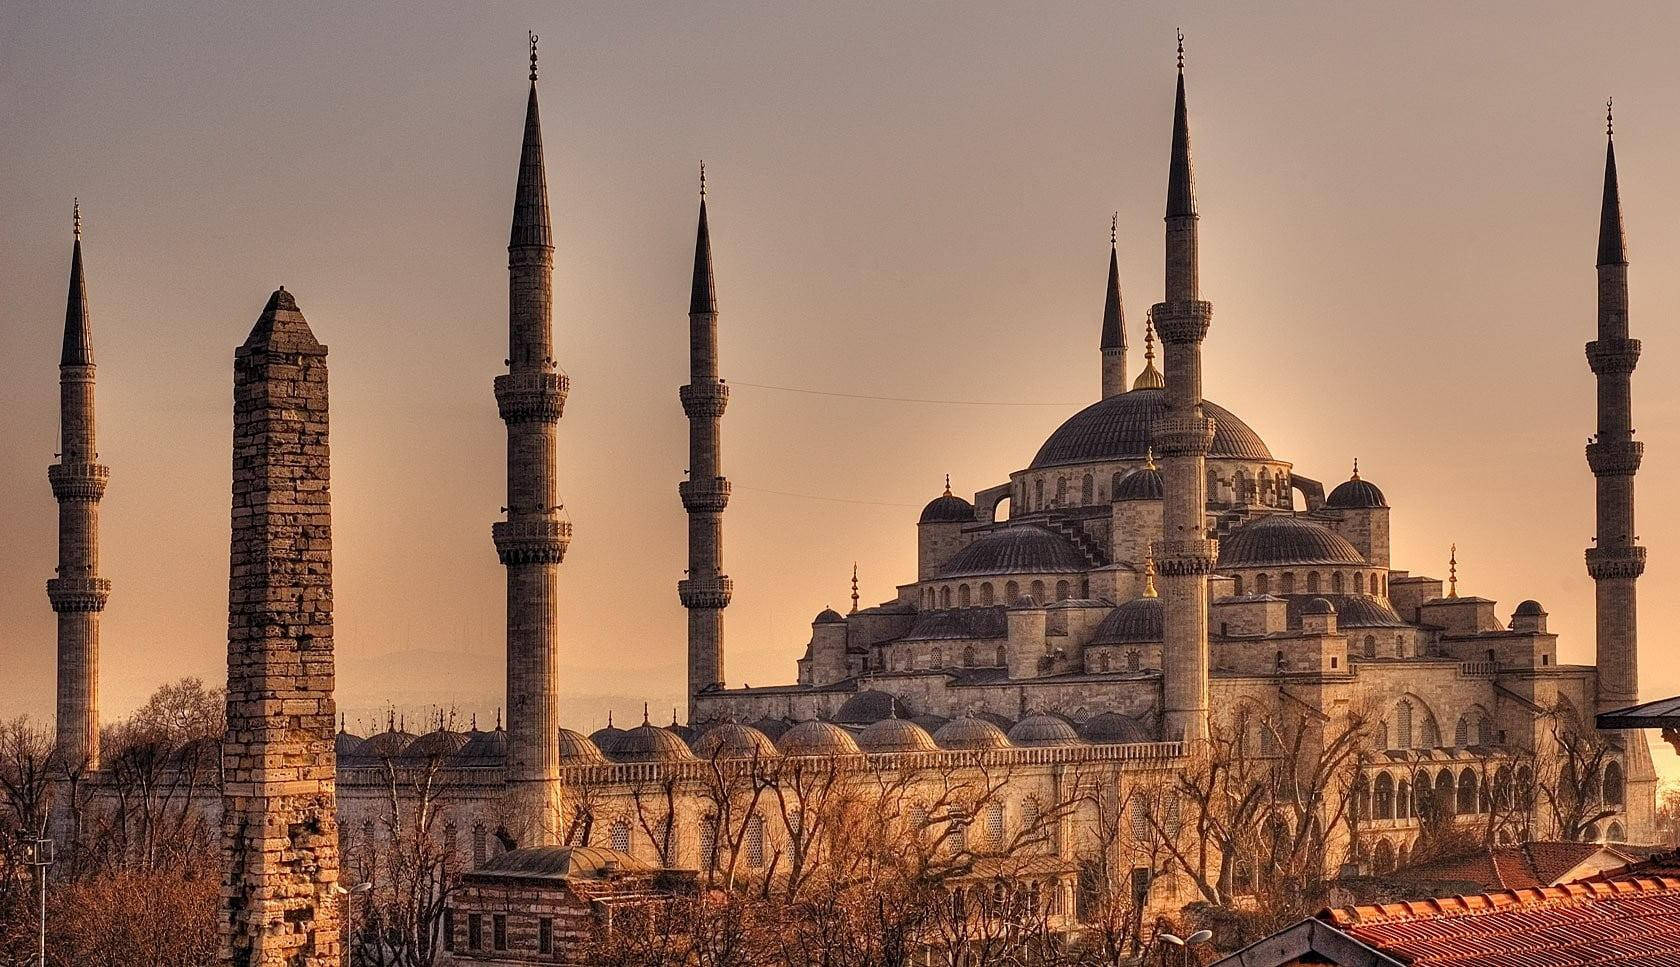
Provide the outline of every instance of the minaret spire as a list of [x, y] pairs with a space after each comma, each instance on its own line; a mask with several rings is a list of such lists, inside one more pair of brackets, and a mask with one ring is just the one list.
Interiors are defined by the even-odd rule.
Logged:
[[60, 460], [48, 468], [48, 477], [59, 508], [59, 558], [55, 577], [46, 582], [49, 599], [57, 617], [56, 743], [65, 767], [75, 771], [97, 771], [100, 760], [98, 721], [98, 662], [100, 619], [111, 589], [109, 580], [99, 576], [98, 509], [109, 475], [108, 468], [97, 462], [95, 404], [95, 371], [89, 305], [83, 266], [81, 213], [78, 200], [73, 202], [73, 245], [60, 366]]
[[690, 424], [689, 479], [679, 482], [679, 495], [688, 516], [688, 570], [678, 585], [679, 600], [689, 611], [688, 657], [689, 720], [699, 720], [696, 704], [699, 694], [724, 684], [724, 643], [723, 612], [732, 598], [732, 581], [723, 573], [722, 516], [730, 495], [730, 483], [721, 473], [721, 419], [729, 399], [728, 386], [719, 376], [717, 329], [718, 314], [706, 200], [705, 169], [701, 163], [700, 196], [689, 318], [690, 382], [679, 389], [679, 398]]
[[1101, 390], [1104, 398], [1126, 392], [1127, 349], [1117, 255], [1117, 228], [1118, 212], [1111, 219], [1111, 248], [1101, 334]]
[[530, 33], [531, 73], [509, 242], [509, 372], [495, 378], [495, 393], [508, 440], [506, 519], [493, 525], [493, 540], [507, 573], [507, 763], [505, 772], [510, 830], [520, 846], [550, 845], [556, 841], [559, 763], [555, 734], [559, 726], [557, 571], [571, 539], [571, 524], [564, 518], [558, 493], [556, 433], [570, 383], [554, 361], [551, 321], [553, 252], [536, 82], [536, 36]]
[[1209, 700], [1208, 579], [1217, 558], [1217, 541], [1210, 538], [1207, 525], [1205, 461], [1215, 427], [1202, 408], [1201, 345], [1211, 322], [1212, 304], [1199, 299], [1198, 216], [1194, 189], [1183, 60], [1183, 34], [1179, 32], [1178, 67], [1165, 216], [1165, 300], [1151, 309], [1151, 319], [1163, 345], [1166, 413], [1152, 428], [1153, 447], [1161, 458], [1164, 480], [1163, 539], [1155, 550], [1164, 615], [1163, 670], [1164, 739], [1194, 741], [1208, 736]]

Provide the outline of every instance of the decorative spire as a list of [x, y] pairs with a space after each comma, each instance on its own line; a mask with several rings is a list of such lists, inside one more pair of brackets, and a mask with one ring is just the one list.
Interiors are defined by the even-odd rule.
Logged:
[[534, 84], [538, 78], [537, 62], [538, 64], [538, 47], [539, 37], [533, 32], [528, 31], [528, 35], [530, 51], [530, 68], [529, 79]]
[[536, 34], [530, 34], [531, 48], [531, 85], [529, 91], [509, 247], [524, 246], [552, 247], [552, 242], [536, 81]]
[[851, 598], [852, 602], [851, 613], [856, 614], [859, 609], [858, 607], [860, 598], [859, 591], [858, 566], [855, 560], [852, 568], [851, 589]]
[[496, 717], [495, 730], [499, 731], [503, 729], [502, 716], [502, 710], [499, 705], [496, 711]]
[[677, 708], [673, 706], [672, 711], [672, 719], [671, 728], [676, 728], [679, 724]]
[[945, 476], [944, 496], [952, 496], [952, 493], [950, 485], [950, 476], [947, 472]]
[[713, 270], [706, 201], [705, 169], [702, 161], [700, 177], [700, 201], [692, 281], [690, 314], [705, 313], [714, 313], [718, 311]]
[[1145, 469], [1152, 470], [1156, 470], [1157, 466], [1154, 461], [1152, 444], [1146, 447], [1146, 454]]
[[1353, 460], [1352, 474], [1350, 480], [1357, 481], [1360, 479], [1358, 465], [1358, 460], [1356, 456]]
[[1607, 101], [1606, 123], [1607, 141], [1603, 192], [1597, 262], [1600, 266], [1626, 263], [1625, 238], [1614, 149], [1612, 101]]
[[73, 233], [74, 239], [79, 241], [81, 237], [82, 220], [79, 205], [79, 197], [73, 197]]
[[613, 722], [613, 711], [609, 708], [607, 727], [610, 729], [614, 727]]
[[1153, 546], [1152, 541], [1146, 548], [1144, 577], [1145, 581], [1142, 596], [1148, 598], [1154, 598], [1159, 595], [1155, 585], [1155, 568], [1153, 556]]
[[81, 243], [81, 216], [78, 198], [73, 203], [73, 248], [60, 365], [94, 365], [92, 342], [91, 324], [83, 266]]
[[644, 702], [644, 714], [643, 727], [650, 726], [649, 706], [648, 702]]
[[1449, 589], [1448, 598], [1457, 598], [1456, 586], [1457, 580], [1456, 543], [1451, 545], [1449, 564]]
[[1151, 313], [1146, 315], [1145, 357], [1147, 363], [1133, 383], [1133, 390], [1150, 389], [1162, 389], [1165, 385], [1164, 378], [1154, 364], [1154, 347], [1153, 318]]
[[1117, 212], [1111, 223], [1111, 249], [1101, 334], [1101, 349], [1126, 349], [1123, 308], [1117, 259]]
[[1171, 218], [1181, 216], [1193, 217], [1197, 215], [1183, 68], [1183, 32], [1178, 31], [1178, 73], [1172, 137], [1166, 217]]

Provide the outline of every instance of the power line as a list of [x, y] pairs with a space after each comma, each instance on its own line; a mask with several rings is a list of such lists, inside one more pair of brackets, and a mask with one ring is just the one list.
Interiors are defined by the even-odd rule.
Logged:
[[734, 484], [735, 489], [780, 496], [812, 500], [850, 504], [915, 509], [918, 505], [905, 503], [869, 500], [835, 497], [789, 492], [746, 486]]
[[1086, 402], [959, 400], [897, 397], [847, 393], [729, 380], [730, 385], [809, 395], [851, 399], [924, 404], [979, 406], [1034, 406], [1059, 407], [1082, 406]]

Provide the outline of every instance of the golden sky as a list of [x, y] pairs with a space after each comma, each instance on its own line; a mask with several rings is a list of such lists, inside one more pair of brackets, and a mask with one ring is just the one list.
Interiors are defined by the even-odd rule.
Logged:
[[[1338, 483], [1354, 458], [1394, 505], [1394, 567], [1444, 576], [1448, 544], [1458, 543], [1462, 593], [1545, 604], [1565, 662], [1592, 660], [1592, 592], [1581, 558], [1594, 527], [1583, 445], [1593, 426], [1592, 384], [1581, 346], [1594, 335], [1594, 263], [1606, 96], [1614, 94], [1632, 277], [1632, 330], [1644, 343], [1634, 420], [1647, 449], [1638, 491], [1650, 567], [1641, 583], [1642, 689], [1647, 698], [1680, 692], [1670, 641], [1679, 622], [1680, 526], [1664, 506], [1680, 465], [1674, 308], [1680, 300], [1680, 92], [1671, 61], [1680, 15], [1669, 3], [1131, 4], [457, 4], [408, 5], [14, 4], [0, 9], [0, 494], [0, 714], [51, 712], [53, 619], [42, 585], [53, 569], [56, 384], [73, 195], [81, 197], [97, 359], [101, 455], [113, 474], [103, 507], [103, 571], [115, 584], [103, 626], [101, 694], [107, 718], [125, 714], [165, 679], [224, 673], [232, 353], [275, 285], [285, 283], [330, 351], [340, 700], [354, 720], [436, 704], [489, 716], [500, 702], [503, 577], [488, 536], [502, 499], [504, 438], [490, 386], [506, 352], [505, 247], [524, 101], [526, 28], [543, 35], [542, 103], [556, 250], [555, 346], [573, 387], [561, 428], [560, 486], [577, 532], [561, 573], [566, 716], [580, 730], [680, 701], [686, 624], [676, 597], [685, 530], [675, 487], [685, 465], [686, 314], [698, 159], [707, 160], [725, 375], [737, 386], [724, 425], [724, 467], [736, 491], [725, 521], [730, 684], [790, 681], [816, 611], [846, 604], [855, 559], [868, 605], [915, 576], [914, 517], [948, 472], [963, 494], [1006, 480], [1060, 421], [1095, 395], [1109, 216], [1118, 210], [1120, 263], [1136, 364], [1143, 309], [1158, 299], [1175, 25], [1184, 27], [1202, 229], [1202, 292], [1217, 308], [1205, 351], [1205, 395], [1238, 414], [1303, 475]], [[1066, 405], [942, 405], [789, 394], [749, 383], [892, 397]]]

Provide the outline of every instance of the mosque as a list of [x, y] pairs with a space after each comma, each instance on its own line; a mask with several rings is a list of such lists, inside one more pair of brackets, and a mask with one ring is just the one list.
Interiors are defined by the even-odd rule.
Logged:
[[[338, 810], [346, 863], [370, 839], [391, 787], [385, 764], [443, 758], [449, 777], [441, 835], [461, 865], [521, 874], [532, 849], [594, 845], [669, 867], [702, 868], [719, 847], [701, 796], [680, 801], [664, 844], [629, 815], [633, 788], [659, 776], [695, 779], [716, 759], [830, 757], [861, 773], [997, 762], [1017, 770], [988, 825], [999, 831], [1022, 821], [1071, 771], [1097, 769], [1115, 783], [1174, 773], [1201, 743], [1287, 707], [1322, 738], [1354, 722], [1364, 733], [1358, 839], [1378, 869], [1394, 867], [1421, 833], [1413, 793], [1434, 794], [1464, 817], [1488, 812], [1488, 779], [1556, 754], [1557, 723], [1591, 732], [1593, 716], [1638, 702], [1634, 587], [1645, 560], [1633, 537], [1633, 481], [1643, 447], [1632, 438], [1630, 379], [1640, 344], [1628, 336], [1626, 260], [1613, 140], [1608, 144], [1597, 264], [1600, 318], [1586, 355], [1599, 383], [1597, 429], [1586, 455], [1598, 484], [1598, 536], [1585, 561], [1598, 590], [1596, 664], [1562, 665], [1543, 605], [1527, 599], [1509, 613], [1445, 580], [1393, 566], [1389, 498], [1357, 468], [1332, 488], [1302, 473], [1235, 413], [1205, 397], [1200, 358], [1214, 316], [1199, 281], [1199, 223], [1181, 42], [1166, 194], [1164, 298], [1143, 313], [1143, 365], [1134, 365], [1116, 250], [1111, 246], [1096, 357], [1101, 396], [1060, 425], [1019, 470], [965, 498], [946, 485], [916, 520], [918, 571], [881, 604], [820, 612], [788, 684], [747, 688], [726, 683], [724, 617], [734, 588], [723, 567], [723, 520], [732, 489], [722, 470], [721, 424], [730, 396], [718, 350], [719, 304], [702, 186], [689, 314], [690, 380], [677, 394], [691, 427], [688, 477], [677, 488], [688, 517], [688, 568], [676, 586], [688, 614], [688, 722], [577, 732], [559, 722], [557, 585], [573, 530], [558, 499], [556, 431], [569, 387], [551, 335], [552, 242], [534, 46], [511, 230], [509, 368], [493, 385], [509, 443], [506, 512], [490, 536], [507, 573], [507, 727], [337, 736]], [[92, 352], [78, 235], [64, 353], [65, 452], [52, 477], [62, 508], [63, 566], [49, 588], [60, 622], [59, 732], [96, 768], [97, 618], [110, 585], [97, 575], [96, 506], [107, 472], [93, 461]], [[1640, 732], [1602, 733], [1612, 752], [1594, 791], [1611, 815], [1588, 834], [1607, 841], [1647, 842], [1654, 833], [1655, 770]], [[783, 833], [759, 820], [749, 834], [748, 863], [762, 865]], [[1071, 865], [1092, 841], [1073, 815], [1054, 849]], [[570, 838], [582, 788], [593, 812], [582, 842]], [[1076, 865], [1052, 871], [1050, 889], [1073, 893]], [[1536, 815], [1534, 838], [1553, 834]]]

